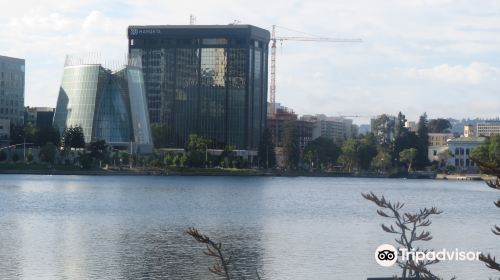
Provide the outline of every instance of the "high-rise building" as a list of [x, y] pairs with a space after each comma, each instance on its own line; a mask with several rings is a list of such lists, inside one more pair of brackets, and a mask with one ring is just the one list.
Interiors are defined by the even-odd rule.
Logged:
[[185, 147], [190, 134], [195, 134], [211, 140], [218, 146], [231, 145], [239, 149], [256, 150], [266, 124], [267, 94], [267, 77], [268, 45], [270, 37], [269, 31], [250, 25], [165, 25], [163, 26], [132, 26], [128, 27], [129, 54], [142, 57], [150, 121], [154, 129], [159, 129], [165, 137], [160, 146], [174, 148]]
[[61, 86], [54, 115], [53, 125], [59, 129], [62, 136], [64, 128], [82, 126], [86, 143], [104, 140], [116, 148], [131, 149], [135, 152], [147, 153], [152, 151], [152, 142], [144, 88], [143, 74], [140, 65], [140, 59], [131, 59], [128, 65], [116, 71], [108, 69], [99, 64], [85, 62], [77, 57], [67, 57]]
[[0, 118], [9, 120], [15, 124], [22, 124], [24, 116], [24, 98], [25, 76], [25, 60], [23, 59], [8, 57], [4, 56], [0, 56]]

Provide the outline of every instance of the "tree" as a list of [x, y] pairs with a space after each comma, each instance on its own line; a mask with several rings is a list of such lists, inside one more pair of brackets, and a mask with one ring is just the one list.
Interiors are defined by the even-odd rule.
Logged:
[[[486, 182], [487, 186], [493, 189], [500, 191], [500, 157], [499, 148], [497, 144], [500, 139], [499, 135], [493, 136], [488, 140], [482, 143], [478, 148], [473, 150], [471, 154], [471, 158], [479, 167], [483, 173], [496, 176], [496, 180], [488, 181]], [[485, 255], [481, 254], [479, 258], [489, 268], [500, 272], [500, 263], [497, 262], [495, 258], [489, 254]], [[493, 234], [500, 236], [500, 226], [495, 226], [492, 230]], [[496, 207], [500, 208], [500, 199], [493, 203]]]
[[55, 128], [51, 126], [47, 127], [39, 128], [37, 128], [34, 136], [34, 144], [41, 147], [45, 145], [46, 143], [50, 142], [55, 144], [60, 143], [60, 135], [58, 129]]
[[418, 169], [422, 169], [426, 167], [429, 163], [428, 156], [428, 148], [429, 144], [428, 127], [427, 115], [425, 112], [419, 119], [417, 132], [418, 140], [417, 154], [415, 158], [415, 165]]
[[393, 142], [394, 136], [395, 121], [394, 117], [384, 114], [374, 120], [372, 124], [372, 131], [376, 138], [379, 144], [385, 147], [389, 147], [392, 142]]
[[[410, 251], [416, 248], [414, 243], [421, 241], [428, 241], [433, 238], [430, 232], [424, 229], [431, 224], [430, 217], [433, 215], [438, 215], [443, 212], [434, 207], [430, 208], [424, 208], [419, 211], [414, 213], [409, 212], [401, 213], [405, 203], [392, 203], [383, 196], [379, 197], [372, 192], [370, 193], [362, 194], [363, 198], [376, 204], [379, 208], [376, 213], [382, 217], [392, 219], [395, 225], [388, 225], [382, 224], [381, 226], [383, 231], [389, 233], [397, 235], [395, 241], [401, 246]], [[416, 261], [410, 256], [409, 260], [405, 261], [398, 260], [397, 262], [402, 270], [402, 279], [407, 279], [407, 277], [416, 277], [416, 279], [441, 279], [430, 272], [427, 267], [438, 262], [438, 260]]]
[[388, 169], [390, 169], [392, 165], [391, 161], [391, 157], [390, 153], [381, 148], [379, 148], [377, 155], [373, 158], [372, 162], [372, 166], [378, 170], [379, 172], [383, 173], [387, 172]]
[[417, 155], [417, 150], [413, 148], [409, 148], [411, 149], [406, 149], [400, 152], [400, 158], [403, 162], [407, 163], [408, 168], [408, 172], [411, 172], [412, 168], [412, 164], [414, 161]]
[[32, 162], [34, 157], [33, 156], [32, 152], [30, 150], [27, 155], [27, 162], [30, 163]]
[[6, 154], [5, 150], [0, 150], [0, 162], [3, 162], [7, 160], [7, 152]]
[[65, 128], [63, 133], [63, 137], [61, 139], [62, 145], [65, 149], [69, 149], [74, 148], [76, 149], [85, 147], [85, 141], [83, 129], [81, 126], [76, 126], [74, 127], [70, 126], [69, 128]]
[[449, 133], [452, 126], [449, 120], [440, 118], [436, 119], [431, 119], [428, 124], [429, 132], [432, 133]]
[[42, 147], [39, 153], [39, 155], [42, 161], [53, 164], [55, 161], [55, 156], [57, 149], [57, 148], [53, 143], [49, 142]]
[[167, 146], [168, 138], [168, 134], [169, 132], [167, 127], [160, 124], [152, 124], [151, 127], [151, 132], [154, 145], [155, 148], [163, 148]]
[[332, 139], [325, 137], [319, 137], [309, 142], [304, 149], [304, 159], [310, 163], [314, 163], [315, 167], [319, 168], [334, 164], [337, 160], [340, 154], [340, 148], [336, 145]]
[[206, 162], [208, 156], [207, 153], [207, 149], [211, 142], [210, 141], [199, 136], [195, 134], [190, 134], [186, 150], [188, 157], [188, 162], [191, 167], [202, 167], [209, 163]]
[[297, 169], [299, 164], [300, 158], [299, 135], [299, 130], [295, 122], [292, 121], [285, 125], [284, 132], [283, 148], [284, 152], [285, 164], [288, 169], [295, 170]]
[[359, 167], [363, 170], [368, 170], [370, 169], [373, 158], [377, 155], [377, 146], [376, 139], [373, 134], [367, 134], [365, 137], [359, 140], [358, 151], [358, 159]]
[[14, 153], [12, 157], [12, 160], [14, 163], [18, 161], [19, 160], [19, 156], [14, 150]]
[[480, 162], [482, 162], [496, 167], [500, 167], [500, 135], [493, 135], [484, 141], [477, 147], [471, 151], [471, 157]]
[[262, 167], [269, 168], [273, 168], [276, 164], [276, 155], [274, 146], [275, 146], [272, 140], [272, 135], [269, 129], [266, 128], [263, 132], [260, 141], [258, 149], [258, 156], [259, 166]]
[[106, 162], [108, 160], [109, 154], [109, 147], [106, 143], [105, 140], [100, 140], [90, 143], [89, 149], [90, 153], [90, 157], [96, 160], [97, 161], [102, 161]]
[[359, 163], [359, 157], [358, 150], [359, 142], [355, 139], [348, 139], [348, 140], [344, 142], [341, 148], [341, 154], [339, 157], [339, 162], [343, 164], [346, 169], [350, 172], [355, 168], [357, 168]]
[[413, 148], [419, 148], [419, 141], [417, 135], [413, 132], [408, 130], [405, 126], [406, 120], [405, 116], [400, 112], [396, 121], [395, 134], [393, 146], [391, 155], [393, 159], [393, 163], [395, 167], [400, 167], [400, 152], [406, 149]]

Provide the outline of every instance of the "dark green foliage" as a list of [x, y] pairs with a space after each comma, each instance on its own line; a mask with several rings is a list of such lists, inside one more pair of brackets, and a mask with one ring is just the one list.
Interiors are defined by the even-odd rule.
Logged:
[[79, 155], [78, 160], [80, 164], [80, 166], [84, 169], [90, 169], [92, 166], [92, 159], [89, 153], [84, 152]]
[[428, 124], [429, 132], [432, 133], [449, 133], [452, 126], [448, 119], [437, 118], [439, 119], [434, 119], [430, 120]]
[[107, 162], [109, 155], [109, 147], [106, 143], [105, 140], [98, 140], [98, 141], [90, 143], [89, 149], [91, 158], [96, 159], [94, 160], [100, 161]]
[[425, 112], [419, 119], [417, 133], [418, 139], [417, 154], [415, 158], [415, 167], [419, 169], [423, 169], [429, 164], [428, 157], [428, 145], [429, 147], [428, 125], [427, 116]]
[[36, 127], [30, 124], [26, 125], [27, 126], [13, 124], [10, 129], [11, 143], [12, 145], [17, 144], [21, 144], [25, 142], [28, 143], [33, 143], [35, 138], [36, 131]]
[[394, 133], [395, 123], [394, 119], [389, 116], [385, 114], [383, 114], [373, 121], [373, 124], [372, 131], [376, 138], [378, 143], [379, 144], [385, 147], [388, 147], [392, 142], [394, 137]]
[[13, 162], [17, 162], [19, 160], [19, 156], [15, 151], [14, 154], [13, 154], [11, 159], [12, 159]]
[[369, 134], [364, 137], [360, 139], [349, 139], [343, 143], [341, 150], [343, 152], [339, 158], [339, 162], [341, 162], [348, 171], [352, 171], [353, 169], [357, 169], [368, 170], [372, 164], [373, 159], [377, 154], [377, 145], [375, 136], [373, 134]]
[[271, 168], [275, 167], [276, 163], [276, 155], [271, 133], [269, 129], [265, 129], [262, 135], [259, 145], [258, 152], [259, 162], [259, 166], [262, 168]]
[[299, 135], [299, 130], [295, 122], [289, 122], [284, 129], [284, 142], [283, 147], [284, 151], [285, 165], [287, 169], [296, 170], [298, 167], [300, 159]]
[[500, 168], [500, 135], [493, 135], [487, 139], [477, 147], [471, 151], [471, 157], [480, 162], [491, 165], [497, 168]]
[[408, 172], [410, 172], [412, 169], [412, 165], [417, 155], [418, 150], [414, 148], [410, 148], [404, 150], [399, 153], [400, 159], [403, 162], [407, 164], [408, 168]]
[[44, 145], [41, 149], [39, 153], [40, 159], [44, 162], [53, 164], [55, 160], [55, 156], [56, 154], [57, 148], [53, 143], [49, 142], [48, 143]]
[[55, 143], [60, 143], [60, 135], [58, 129], [51, 127], [44, 127], [42, 128], [38, 128], [36, 131], [34, 138], [34, 144], [41, 147], [48, 143], [48, 142]]
[[186, 149], [188, 156], [188, 160], [187, 164], [192, 167], [204, 167], [209, 162], [206, 162], [208, 156], [207, 151], [211, 143], [210, 141], [194, 134], [190, 134], [188, 144]]
[[0, 162], [3, 162], [7, 160], [7, 152], [6, 154], [5, 150], [0, 150]]
[[304, 150], [304, 157], [306, 161], [310, 163], [314, 163], [314, 167], [318, 168], [325, 167], [332, 165], [336, 162], [340, 154], [340, 148], [336, 145], [332, 139], [324, 137], [320, 137], [308, 143]]
[[155, 148], [162, 148], [167, 147], [168, 138], [169, 130], [166, 126], [163, 126], [159, 124], [155, 124], [151, 125], [151, 132], [154, 145]]
[[364, 170], [368, 170], [370, 167], [373, 159], [377, 154], [377, 146], [376, 139], [373, 134], [367, 134], [364, 138], [360, 139], [359, 152], [359, 167]]
[[26, 158], [27, 156], [27, 162], [32, 162], [34, 157], [33, 158], [33, 153], [32, 155], [31, 151], [27, 154]]
[[71, 127], [65, 129], [63, 133], [63, 136], [61, 140], [64, 148], [67, 149], [75, 148], [76, 149], [85, 147], [85, 140], [83, 130], [81, 126], [74, 126], [76, 127], [69, 126]]

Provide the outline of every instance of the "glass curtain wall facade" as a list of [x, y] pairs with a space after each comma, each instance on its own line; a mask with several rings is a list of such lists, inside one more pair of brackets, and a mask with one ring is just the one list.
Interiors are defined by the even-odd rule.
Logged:
[[265, 128], [267, 109], [267, 57], [270, 35], [268, 31], [248, 25], [208, 26], [195, 26], [132, 26], [128, 27], [129, 47], [129, 55], [142, 57], [148, 107], [151, 124], [165, 132], [165, 137], [159, 147], [184, 148], [191, 133], [212, 140], [215, 149], [231, 145], [238, 149], [257, 150], [261, 134]]
[[54, 117], [53, 125], [60, 130], [61, 136], [65, 128], [69, 127], [82, 126], [86, 143], [104, 140], [112, 145], [127, 147], [133, 143], [137, 147], [142, 147], [143, 151], [149, 152], [152, 148], [152, 142], [142, 72], [140, 67], [129, 65], [118, 71], [114, 72], [103, 67], [99, 64], [84, 64], [80, 65], [69, 65], [65, 67]]
[[2, 56], [0, 54], [0, 119], [7, 119], [16, 124], [23, 124], [24, 120], [24, 98], [25, 76], [25, 60], [17, 58]]

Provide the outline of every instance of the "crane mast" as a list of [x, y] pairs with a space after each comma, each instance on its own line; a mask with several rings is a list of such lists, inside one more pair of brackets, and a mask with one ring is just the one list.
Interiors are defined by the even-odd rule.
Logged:
[[337, 38], [315, 37], [312, 36], [308, 37], [280, 37], [276, 36], [276, 25], [272, 25], [271, 44], [271, 70], [270, 93], [270, 97], [271, 115], [275, 116], [276, 112], [276, 41], [302, 41], [319, 42], [342, 43], [359, 43], [363, 41], [360, 39], [349, 39]]

